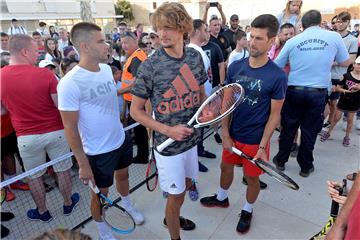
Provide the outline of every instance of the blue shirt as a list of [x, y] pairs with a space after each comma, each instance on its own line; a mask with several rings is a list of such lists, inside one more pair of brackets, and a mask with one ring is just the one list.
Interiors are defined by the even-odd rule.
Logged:
[[275, 63], [282, 68], [289, 62], [290, 64], [290, 70], [288, 82], [288, 86], [302, 86], [318, 88], [328, 88], [331, 77], [331, 68], [334, 61], [341, 63], [346, 61], [349, 57], [347, 50], [341, 37], [338, 33], [322, 29], [316, 25], [308, 28], [303, 32], [292, 38], [287, 41], [277, 58], [275, 59]]
[[235, 109], [230, 126], [230, 136], [236, 140], [246, 144], [259, 144], [263, 135], [264, 129], [269, 117], [271, 108], [271, 99], [278, 100], [284, 99], [287, 86], [287, 78], [285, 73], [270, 59], [265, 65], [259, 68], [253, 68], [249, 66], [249, 58], [245, 58], [234, 62], [229, 66], [227, 76], [226, 83], [238, 83], [242, 85], [245, 91], [245, 97], [243, 102]]

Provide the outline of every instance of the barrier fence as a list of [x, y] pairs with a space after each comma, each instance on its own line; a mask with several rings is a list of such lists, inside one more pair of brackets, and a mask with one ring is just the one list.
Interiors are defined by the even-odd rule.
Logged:
[[[29, 220], [27, 216], [27, 211], [32, 208], [37, 208], [29, 191], [14, 191], [16, 199], [9, 202], [4, 201], [1, 207], [1, 212], [11, 212], [16, 216], [12, 220], [1, 223], [10, 229], [10, 234], [4, 239], [8, 240], [13, 239], [30, 239], [42, 233], [51, 229], [63, 228], [70, 229], [76, 229], [82, 226], [92, 219], [90, 211], [90, 189], [79, 180], [78, 174], [78, 170], [74, 165], [71, 171], [71, 177], [70, 179], [73, 193], [76, 192], [80, 194], [80, 201], [72, 213], [68, 216], [63, 215], [63, 206], [64, 202], [55, 178], [54, 174], [47, 174], [43, 175], [44, 182], [53, 189], [46, 193], [46, 206], [53, 218], [53, 220], [47, 223]], [[134, 192], [146, 183], [146, 179], [145, 175], [147, 164], [132, 164], [129, 168], [129, 177], [130, 193]], [[0, 183], [1, 188], [5, 187], [19, 180], [26, 180], [28, 176], [67, 159], [73, 155], [72, 152], [67, 154], [16, 176]], [[121, 200], [114, 185], [109, 190], [110, 198], [115, 199], [116, 202]], [[205, 129], [204, 139], [210, 136], [213, 132], [211, 128]], [[131, 129], [138, 125], [138, 122], [125, 128], [126, 131]]]

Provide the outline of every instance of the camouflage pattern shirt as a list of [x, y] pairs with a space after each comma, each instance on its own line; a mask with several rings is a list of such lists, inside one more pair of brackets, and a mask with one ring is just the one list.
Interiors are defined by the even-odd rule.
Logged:
[[[200, 85], [206, 82], [207, 76], [201, 56], [198, 51], [192, 48], [185, 47], [183, 57], [179, 59], [169, 56], [163, 48], [159, 49], [149, 58], [143, 62], [139, 68], [135, 85], [132, 90], [132, 94], [143, 99], [150, 99], [151, 104], [155, 115], [155, 119], [160, 122], [170, 126], [174, 126], [178, 124], [186, 124], [196, 112], [201, 104], [200, 91]], [[199, 139], [199, 131], [195, 129], [194, 134], [182, 141], [177, 141], [172, 144], [161, 152], [162, 155], [169, 156], [176, 155], [186, 151], [196, 145]], [[154, 132], [154, 148], [165, 141], [168, 137], [157, 132]]]

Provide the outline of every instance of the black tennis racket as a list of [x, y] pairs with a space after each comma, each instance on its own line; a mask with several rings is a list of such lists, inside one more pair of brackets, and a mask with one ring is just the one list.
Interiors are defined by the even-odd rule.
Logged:
[[236, 154], [246, 159], [257, 166], [261, 169], [271, 177], [273, 178], [284, 185], [294, 190], [298, 190], [299, 188], [298, 184], [284, 173], [278, 170], [273, 166], [269, 163], [260, 159], [254, 159], [251, 157], [247, 155], [238, 149], [234, 147], [232, 147], [232, 151]]
[[[337, 201], [332, 200], [331, 205], [330, 215], [328, 220], [324, 227], [321, 230], [321, 231], [316, 234], [312, 237], [311, 236], [310, 240], [318, 240], [325, 239], [326, 236], [329, 231], [334, 224], [338, 214], [339, 210], [339, 203], [335, 202]], [[338, 186], [334, 186], [337, 191], [338, 189], [339, 195], [345, 196], [346, 194], [346, 179], [344, 179], [343, 182], [343, 187]]]
[[134, 231], [136, 225], [133, 219], [129, 213], [123, 208], [111, 200], [99, 191], [98, 187], [93, 185], [91, 181], [89, 183], [90, 187], [99, 197], [101, 205], [101, 212], [103, 221], [109, 226], [110, 226], [113, 231], [120, 234], [128, 234]]
[[[221, 88], [209, 96], [202, 104], [194, 115], [187, 124], [189, 128], [190, 127], [198, 128], [206, 126], [211, 125], [221, 120], [233, 112], [237, 106], [241, 103], [244, 97], [244, 89], [240, 84], [236, 83], [232, 83], [225, 86]], [[166, 141], [157, 146], [158, 152], [162, 152], [166, 147], [176, 141], [170, 138], [169, 137]], [[195, 126], [192, 124], [196, 122]]]
[[158, 174], [157, 170], [156, 163], [153, 152], [153, 140], [151, 136], [149, 143], [150, 147], [149, 162], [146, 171], [146, 186], [149, 192], [150, 190], [151, 192], [155, 190], [158, 182]]

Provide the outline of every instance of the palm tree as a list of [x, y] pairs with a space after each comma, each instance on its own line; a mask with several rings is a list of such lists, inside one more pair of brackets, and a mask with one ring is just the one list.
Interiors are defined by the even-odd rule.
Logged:
[[91, 4], [90, 4], [92, 0], [80, 0], [80, 14], [82, 21], [87, 22], [94, 22], [94, 20], [92, 16]]

